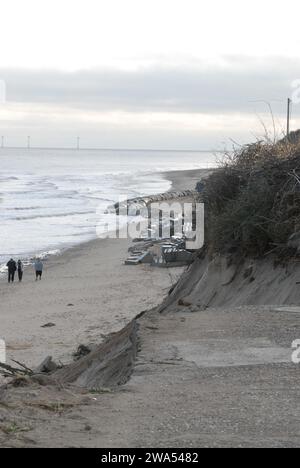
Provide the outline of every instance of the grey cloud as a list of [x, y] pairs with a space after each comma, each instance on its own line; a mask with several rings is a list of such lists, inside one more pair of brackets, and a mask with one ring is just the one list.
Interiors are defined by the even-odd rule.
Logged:
[[[285, 98], [292, 93], [291, 82], [300, 78], [300, 59], [294, 60], [282, 57], [260, 59], [240, 57], [226, 57], [221, 65], [208, 65], [203, 62], [197, 62], [184, 66], [162, 65], [144, 68], [137, 71], [123, 71], [112, 69], [100, 69], [81, 71], [70, 73], [48, 70], [33, 71], [18, 69], [0, 69], [0, 78], [7, 82], [7, 99], [12, 102], [53, 104], [92, 110], [122, 110], [134, 112], [202, 112], [206, 113], [249, 112], [266, 110], [266, 105], [257, 101], [265, 100], [270, 102], [275, 112], [282, 114], [285, 110]], [[296, 106], [295, 113], [300, 113], [300, 106]]]

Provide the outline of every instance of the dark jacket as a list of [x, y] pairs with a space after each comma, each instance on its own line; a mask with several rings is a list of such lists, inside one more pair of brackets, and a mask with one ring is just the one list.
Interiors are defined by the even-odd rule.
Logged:
[[7, 269], [8, 267], [9, 272], [15, 272], [17, 270], [17, 266], [15, 261], [14, 260], [10, 260], [7, 264]]

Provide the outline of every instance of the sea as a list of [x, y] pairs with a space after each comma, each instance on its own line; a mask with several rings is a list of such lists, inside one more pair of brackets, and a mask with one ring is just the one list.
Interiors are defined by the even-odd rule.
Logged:
[[162, 173], [167, 171], [214, 167], [216, 158], [212, 152], [113, 150], [25, 149], [0, 148], [0, 272], [6, 271], [4, 266], [9, 258], [22, 259], [25, 263], [37, 255], [43, 257], [53, 254], [58, 254], [65, 249], [96, 238], [96, 228], [102, 221], [106, 208], [121, 199], [130, 198], [164, 192], [170, 189], [171, 183]]

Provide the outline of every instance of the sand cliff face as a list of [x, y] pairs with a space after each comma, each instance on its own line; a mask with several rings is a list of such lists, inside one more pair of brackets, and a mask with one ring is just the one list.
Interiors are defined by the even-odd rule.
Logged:
[[273, 259], [231, 261], [229, 257], [217, 256], [210, 260], [207, 255], [196, 259], [189, 269], [185, 272], [175, 288], [164, 302], [160, 309], [162, 311], [169, 311], [182, 306], [193, 308], [221, 307], [249, 305], [298, 305], [300, 301], [300, 280], [300, 261], [291, 261], [284, 265], [276, 265]]

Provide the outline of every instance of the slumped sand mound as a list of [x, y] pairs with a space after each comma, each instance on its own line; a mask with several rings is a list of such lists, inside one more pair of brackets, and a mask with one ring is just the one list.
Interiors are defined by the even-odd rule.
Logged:
[[77, 386], [90, 389], [111, 388], [125, 384], [130, 377], [137, 352], [137, 325], [136, 320], [132, 320], [125, 328], [109, 337], [106, 342], [100, 345], [93, 351], [85, 357], [76, 362], [67, 366], [53, 374], [54, 378], [61, 383], [66, 384], [73, 384]]

